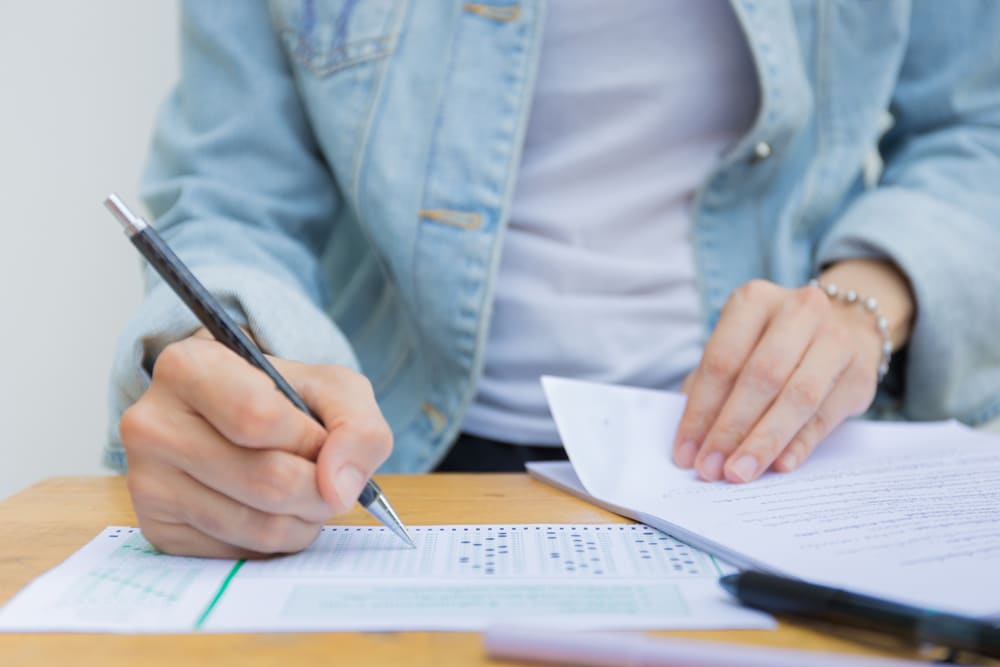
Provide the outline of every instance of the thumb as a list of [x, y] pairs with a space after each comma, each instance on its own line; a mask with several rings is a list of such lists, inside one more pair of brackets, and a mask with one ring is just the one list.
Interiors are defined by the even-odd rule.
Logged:
[[353, 507], [367, 482], [392, 451], [393, 435], [380, 410], [370, 383], [367, 378], [345, 367], [326, 365], [309, 365], [285, 362], [290, 365], [288, 378], [307, 404], [322, 420], [327, 430], [327, 436], [321, 446], [317, 460], [317, 485], [324, 500], [338, 513], [347, 511]]

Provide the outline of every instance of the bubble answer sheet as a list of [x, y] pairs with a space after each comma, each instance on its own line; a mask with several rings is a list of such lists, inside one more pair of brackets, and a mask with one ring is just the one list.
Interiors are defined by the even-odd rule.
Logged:
[[652, 528], [633, 524], [567, 525], [491, 525], [409, 526], [416, 548], [410, 549], [382, 527], [325, 526], [316, 541], [302, 553], [263, 560], [239, 561], [176, 557], [157, 553], [135, 527], [109, 527], [63, 563], [35, 580], [0, 610], [0, 632], [104, 632], [129, 633], [357, 631], [439, 630], [476, 631], [495, 624], [515, 622], [575, 629], [771, 628], [773, 618], [732, 604], [716, 581], [732, 569]]

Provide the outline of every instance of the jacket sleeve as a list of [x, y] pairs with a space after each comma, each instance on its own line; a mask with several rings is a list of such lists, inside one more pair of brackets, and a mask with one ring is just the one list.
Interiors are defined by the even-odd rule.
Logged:
[[[335, 363], [358, 367], [348, 342], [322, 310], [327, 296], [318, 261], [339, 204], [336, 184], [321, 157], [264, 2], [188, 2], [182, 8], [180, 82], [162, 107], [141, 191], [161, 234], [193, 272], [270, 354], [313, 363]], [[121, 471], [126, 466], [117, 427], [122, 412], [147, 389], [153, 360], [166, 345], [189, 335], [201, 325], [149, 266], [144, 266], [146, 297], [120, 338], [112, 370], [108, 438], [104, 463]]]
[[913, 7], [910, 39], [892, 99], [893, 126], [880, 144], [885, 166], [879, 185], [857, 198], [820, 244], [817, 258], [819, 266], [850, 257], [880, 257], [892, 259], [908, 277], [917, 301], [915, 327], [904, 355], [894, 362], [902, 365], [902, 416], [913, 419], [956, 418], [973, 425], [1000, 415], [1000, 191], [1000, 38], [1000, 2], [963, 3], [964, 12], [954, 12], [952, 4], [916, 0]]

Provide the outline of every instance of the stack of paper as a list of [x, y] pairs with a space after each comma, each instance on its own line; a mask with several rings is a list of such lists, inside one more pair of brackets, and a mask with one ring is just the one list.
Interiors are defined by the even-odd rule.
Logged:
[[683, 395], [546, 377], [543, 382], [551, 409], [572, 463], [530, 464], [531, 474], [587, 496], [739, 566], [755, 567], [935, 609], [980, 616], [1000, 614], [1000, 438], [950, 422], [929, 424], [848, 422], [826, 439], [800, 469], [790, 474], [768, 473], [751, 484], [706, 483], [671, 463], [671, 444], [685, 404]]

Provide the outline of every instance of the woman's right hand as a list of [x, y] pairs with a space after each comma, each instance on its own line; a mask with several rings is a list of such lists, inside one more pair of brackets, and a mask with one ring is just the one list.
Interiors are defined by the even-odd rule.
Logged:
[[379, 409], [367, 378], [345, 367], [269, 359], [323, 422], [325, 427], [296, 408], [274, 385], [268, 377], [202, 331], [165, 348], [154, 364], [152, 383], [143, 396], [121, 416], [120, 433], [128, 461], [127, 484], [143, 535], [161, 552], [180, 555], [237, 558], [298, 551], [310, 545], [327, 519], [352, 508], [368, 479], [392, 451], [392, 434]]

